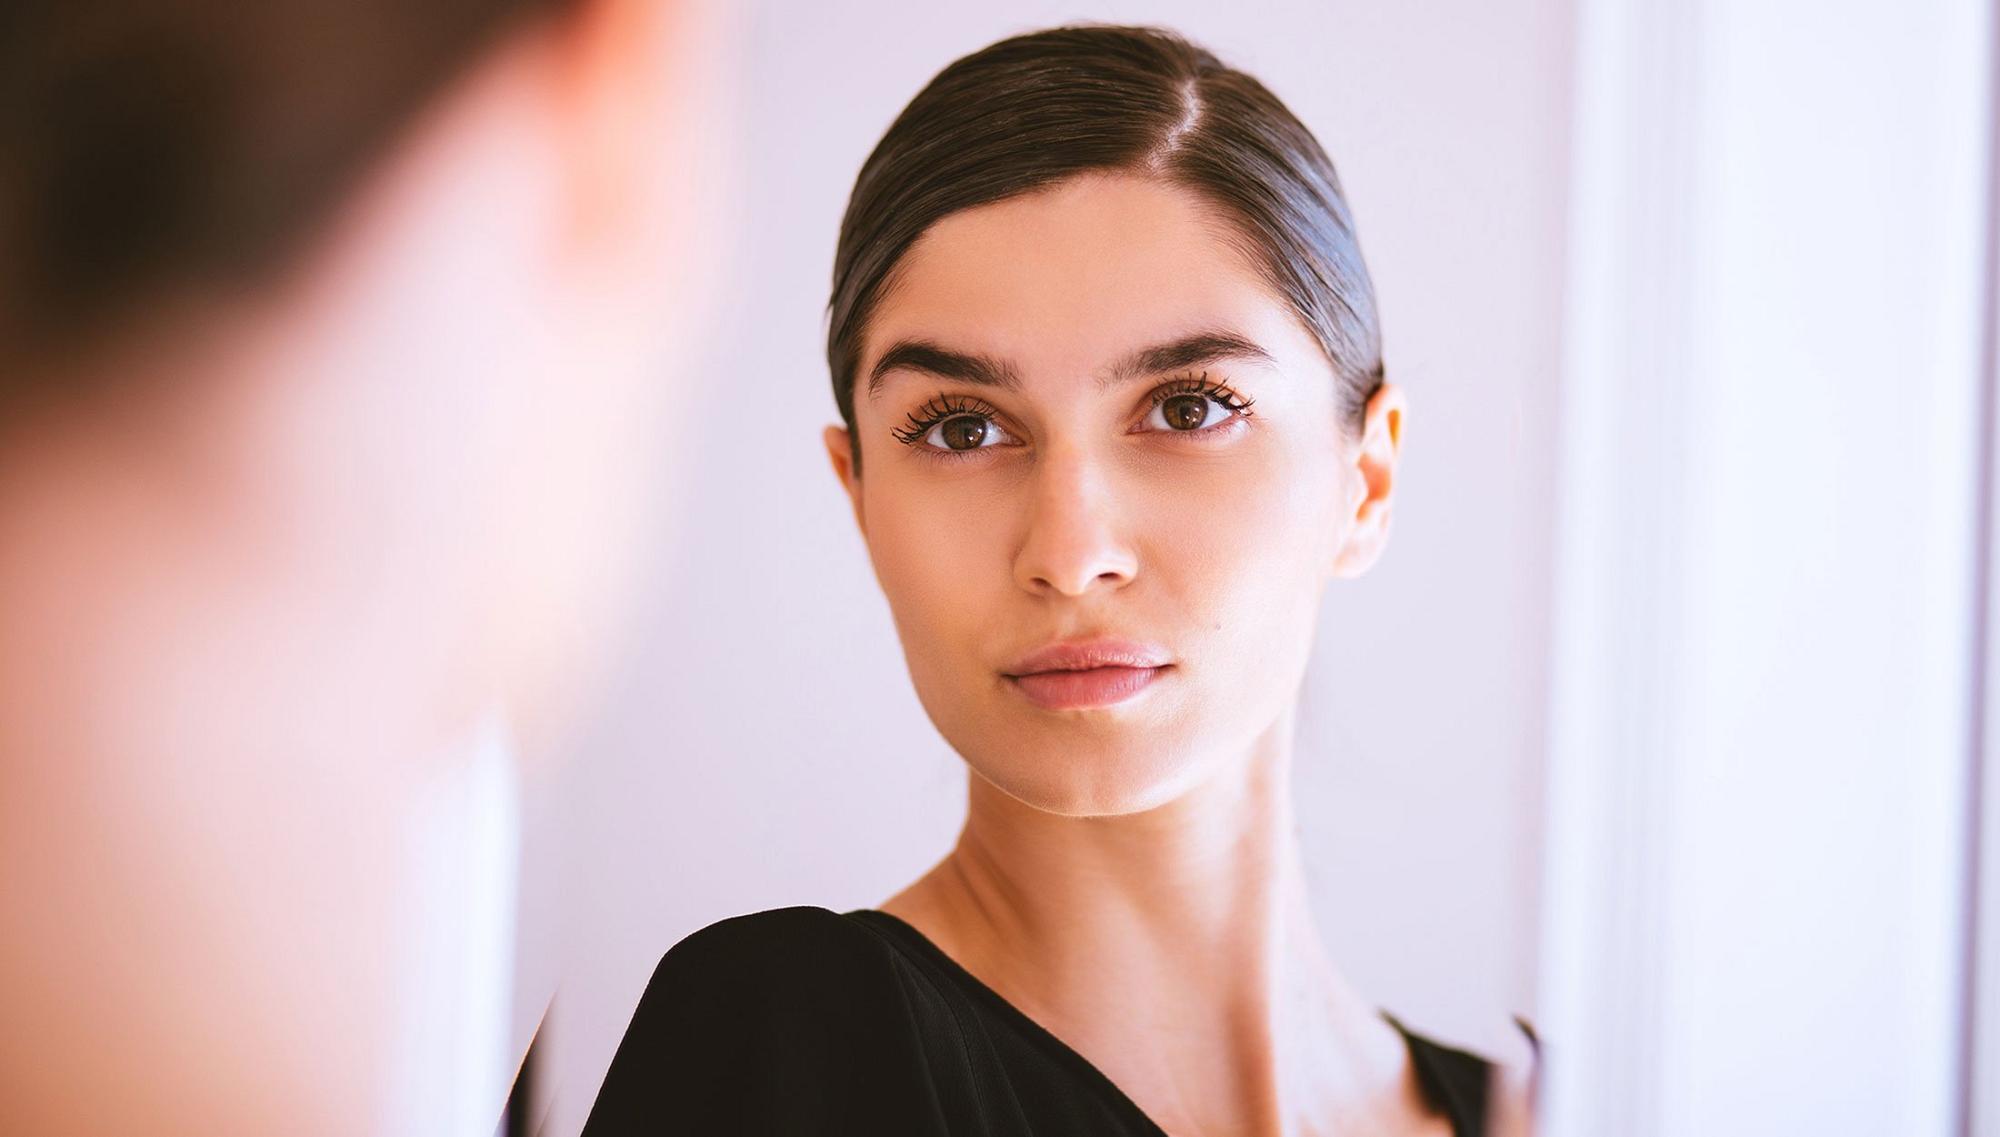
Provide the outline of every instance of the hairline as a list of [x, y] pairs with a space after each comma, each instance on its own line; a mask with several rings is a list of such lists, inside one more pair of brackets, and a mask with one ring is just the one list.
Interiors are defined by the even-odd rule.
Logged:
[[[1145, 161], [1083, 168], [1024, 189], [965, 206], [935, 218], [896, 254], [874, 286], [857, 298], [854, 308], [859, 314], [846, 340], [855, 348], [843, 381], [850, 409], [865, 370], [870, 371], [868, 389], [871, 395], [881, 386], [876, 367], [864, 368], [870, 353], [865, 350], [876, 312], [903, 286], [908, 263], [923, 243], [947, 220], [978, 209], [1055, 192], [1078, 181], [1127, 179], [1159, 185], [1186, 194], [1219, 241], [1232, 251], [1270, 299], [1286, 310], [1337, 370], [1338, 365], [1310, 318], [1285, 292], [1262, 245], [1248, 229], [1248, 222], [1197, 180], [1176, 173], [1171, 164], [1159, 166]], [[904, 340], [900, 339], [882, 351], [884, 357]], [[906, 337], [912, 341], [932, 342], [922, 337]]]

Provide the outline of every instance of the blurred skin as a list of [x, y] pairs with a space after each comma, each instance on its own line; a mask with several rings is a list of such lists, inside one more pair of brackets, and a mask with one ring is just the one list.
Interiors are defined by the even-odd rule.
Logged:
[[[1427, 1111], [1401, 1038], [1338, 977], [1313, 926], [1295, 837], [1289, 775], [1294, 710], [1326, 581], [1365, 572], [1385, 545], [1405, 402], [1394, 386], [1375, 394], [1358, 437], [1341, 419], [1332, 367], [1316, 342], [1238, 250], [1228, 223], [1188, 192], [1136, 176], [1094, 175], [943, 219], [903, 258], [865, 336], [855, 402], [863, 472], [852, 469], [847, 431], [830, 427], [826, 449], [850, 495], [926, 712], [974, 772], [960, 843], [931, 873], [884, 905], [1097, 1065], [1169, 1133], [1448, 1133], [1447, 1122]], [[1050, 710], [1023, 696], [1015, 665], [1043, 645], [1100, 636], [1155, 646], [1170, 664], [1134, 697], [1111, 706]], [[975, 383], [919, 364], [872, 373], [893, 347], [911, 341], [986, 360], [1017, 377], [1011, 388]], [[1144, 348], [1220, 332], [1256, 348], [1165, 370], [1126, 367]], [[952, 451], [952, 418], [973, 421], [982, 446]]]
[[679, 118], [693, 31], [680, 6], [648, 0], [590, 0], [508, 34], [419, 113], [282, 279], [252, 297], [161, 296], [146, 321], [119, 329], [51, 380], [99, 389], [0, 432], [0, 973], [0, 1133], [397, 1133], [398, 984], [410, 928], [402, 862], [423, 793], [454, 776], [462, 738], [498, 707], [535, 736], [553, 731], [584, 686], [621, 592], [660, 439], [661, 360], [683, 300], [689, 126]]

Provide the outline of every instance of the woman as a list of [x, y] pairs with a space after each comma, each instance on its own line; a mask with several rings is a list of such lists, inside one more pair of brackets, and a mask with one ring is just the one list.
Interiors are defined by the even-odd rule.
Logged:
[[1347, 988], [1328, 959], [1308, 908], [1288, 783], [1296, 702], [1324, 582], [1365, 572], [1386, 543], [1406, 403], [1383, 376], [1372, 290], [1333, 168], [1309, 132], [1260, 84], [1172, 34], [1147, 29], [1087, 26], [1010, 38], [950, 65], [903, 111], [861, 171], [842, 227], [834, 274], [828, 356], [843, 424], [825, 438], [891, 607], [922, 705], [973, 773], [963, 834], [942, 863], [876, 910], [789, 909], [719, 922], [672, 948], [648, 988], [599, 1095], [587, 1133], [1478, 1134], [1510, 1111], [1489, 1094], [1488, 1063], [1407, 1033]]
[[528, 741], [549, 731], [587, 672], [641, 504], [666, 314], [685, 310], [680, 173], [692, 157], [676, 85], [691, 60], [683, 5], [633, 0], [68, 0], [11, 7], [0, 44], [0, 802], [0, 1134], [492, 1134], [518, 1054], [509, 1052], [513, 769], [503, 726]]

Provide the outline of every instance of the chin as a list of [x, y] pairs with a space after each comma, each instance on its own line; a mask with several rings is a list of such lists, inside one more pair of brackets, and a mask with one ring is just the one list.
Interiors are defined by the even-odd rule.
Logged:
[[1017, 801], [1044, 813], [1075, 818], [1132, 815], [1163, 806], [1181, 796], [1200, 780], [1207, 767], [1194, 757], [1166, 744], [1144, 745], [1134, 738], [1123, 745], [1081, 743], [1074, 739], [1040, 739], [1009, 748], [1004, 755], [959, 749], [973, 773]]

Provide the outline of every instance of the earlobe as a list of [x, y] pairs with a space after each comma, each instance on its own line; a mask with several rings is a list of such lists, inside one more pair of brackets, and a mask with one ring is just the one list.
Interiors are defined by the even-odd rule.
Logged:
[[855, 464], [856, 452], [850, 431], [841, 426], [830, 425], [823, 431], [823, 440], [832, 469], [849, 498], [857, 525], [865, 535], [866, 530], [860, 491], [859, 477]]

